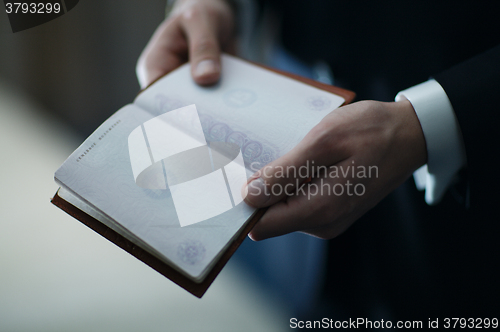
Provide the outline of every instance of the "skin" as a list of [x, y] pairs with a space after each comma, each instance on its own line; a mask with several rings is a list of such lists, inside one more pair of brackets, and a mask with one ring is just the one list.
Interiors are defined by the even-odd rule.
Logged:
[[[374, 101], [361, 101], [334, 110], [309, 132], [303, 140], [290, 152], [266, 166], [266, 172], [259, 171], [252, 176], [242, 190], [242, 194], [247, 204], [257, 207], [270, 207], [248, 236], [256, 241], [297, 231], [326, 239], [333, 238], [345, 231], [350, 225], [406, 180], [416, 169], [426, 163], [427, 155], [425, 140], [418, 119], [410, 102], [405, 100], [399, 102], [385, 103]], [[224, 0], [178, 0], [171, 14], [157, 29], [139, 59], [137, 66], [137, 74], [141, 87], [145, 88], [155, 80], [189, 60], [194, 81], [201, 85], [209, 85], [217, 82], [220, 76], [220, 51], [234, 51], [234, 15], [230, 6]], [[325, 174], [313, 174], [312, 179], [279, 176], [278, 170], [292, 166], [298, 168], [307, 165], [311, 166], [314, 160], [314, 166], [337, 166], [345, 169], [349, 166], [377, 166], [378, 177], [367, 178], [350, 176], [332, 177]], [[313, 187], [328, 184], [332, 189], [337, 183], [352, 193], [355, 185], [360, 184], [365, 188], [363, 195], [352, 195], [314, 194]], [[285, 187], [290, 194], [272, 195], [273, 186]], [[297, 184], [309, 187], [309, 191], [296, 193]]]
[[[302, 232], [325, 239], [333, 238], [345, 231], [351, 224], [407, 179], [415, 170], [426, 162], [426, 153], [425, 142], [418, 119], [409, 101], [386, 103], [374, 101], [361, 101], [334, 110], [309, 132], [303, 140], [289, 153], [267, 165], [267, 169], [259, 171], [250, 178], [248, 187], [243, 189], [246, 203], [258, 207], [270, 207], [249, 235], [254, 240], [260, 240], [296, 231]], [[338, 176], [331, 176], [332, 172], [313, 174], [312, 180], [304, 185], [310, 188], [299, 193], [288, 196], [284, 193], [278, 196], [273, 194], [273, 185], [277, 188], [274, 192], [279, 194], [279, 188], [287, 188], [289, 193], [295, 193], [296, 185], [305, 182], [307, 178], [300, 178], [300, 172], [296, 172], [297, 178], [293, 178], [294, 172], [290, 172], [291, 177], [286, 177], [279, 171], [291, 166], [298, 170], [303, 166], [335, 166], [342, 170], [354, 165], [356, 170], [354, 178], [351, 173]], [[377, 166], [378, 176], [373, 173], [371, 177], [358, 175], [359, 166], [369, 167]], [[343, 185], [343, 195], [326, 194], [328, 188], [333, 188], [337, 184]], [[319, 188], [325, 184], [329, 185], [324, 193], [315, 194], [315, 185]], [[354, 187], [359, 184], [363, 185], [364, 191], [360, 185], [357, 192], [363, 195], [354, 195]], [[253, 184], [260, 178], [265, 190]], [[306, 176], [314, 173], [310, 171], [301, 173]]]
[[[221, 51], [234, 53], [235, 38], [233, 33], [234, 29], [234, 16], [231, 7], [223, 0], [179, 0], [175, 5], [170, 14], [160, 25], [155, 32], [139, 58], [136, 69], [137, 76], [142, 89], [146, 87], [157, 79], [173, 70], [189, 60], [192, 70], [192, 75], [195, 82], [201, 85], [208, 85], [216, 83], [220, 76], [220, 57]], [[205, 70], [197, 71], [201, 62], [205, 63]]]

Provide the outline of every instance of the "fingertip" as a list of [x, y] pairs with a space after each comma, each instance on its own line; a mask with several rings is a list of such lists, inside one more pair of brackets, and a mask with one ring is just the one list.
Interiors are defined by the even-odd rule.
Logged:
[[253, 207], [264, 207], [270, 205], [271, 201], [271, 196], [272, 196], [267, 188], [266, 182], [260, 177], [253, 180], [247, 184], [245, 189], [245, 194], [243, 198], [245, 202], [249, 205]]
[[220, 75], [218, 72], [217, 74], [209, 75], [201, 77], [196, 77], [194, 78], [196, 83], [203, 86], [206, 86], [215, 84], [219, 81]]
[[201, 85], [206, 85], [215, 84], [219, 80], [220, 76], [220, 66], [219, 62], [212, 59], [204, 59], [195, 64], [192, 69], [192, 74], [195, 82]]
[[248, 232], [248, 236], [252, 241], [257, 242], [261, 240], [261, 239], [258, 238], [252, 230], [249, 234]]

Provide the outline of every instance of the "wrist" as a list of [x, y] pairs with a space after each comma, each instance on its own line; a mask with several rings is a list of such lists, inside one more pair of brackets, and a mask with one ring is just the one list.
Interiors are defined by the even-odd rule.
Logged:
[[409, 153], [408, 156], [408, 162], [413, 171], [427, 163], [427, 151], [425, 137], [421, 126], [412, 104], [405, 98], [397, 102], [394, 102], [400, 123], [398, 135], [397, 139], [402, 139]]

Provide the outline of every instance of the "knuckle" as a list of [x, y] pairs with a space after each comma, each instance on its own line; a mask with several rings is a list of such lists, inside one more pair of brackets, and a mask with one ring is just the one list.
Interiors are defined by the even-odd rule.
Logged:
[[187, 21], [196, 22], [206, 18], [211, 19], [216, 19], [219, 15], [219, 9], [212, 5], [208, 5], [207, 3], [203, 2], [193, 2], [186, 7], [182, 12], [182, 18]]
[[373, 102], [370, 100], [361, 100], [363, 101], [359, 101], [358, 104], [361, 108], [369, 108], [371, 107]]
[[203, 14], [203, 8], [201, 8], [199, 4], [195, 3], [188, 5], [183, 11], [182, 14], [182, 18], [188, 21], [195, 21], [200, 19], [200, 18]]
[[378, 107], [380, 103], [376, 101], [370, 100], [362, 100], [364, 101], [360, 101], [359, 104], [361, 107], [361, 109], [365, 111], [368, 110], [376, 108], [378, 108]]
[[349, 141], [347, 136], [348, 132], [341, 127], [336, 124], [329, 122], [324, 121], [315, 126], [309, 133], [307, 137], [308, 137], [309, 145], [311, 149], [318, 148], [332, 152], [334, 151], [339, 152], [343, 152], [346, 148]]
[[326, 144], [329, 145], [333, 135], [330, 131], [331, 128], [325, 123], [322, 122], [317, 125], [309, 132], [308, 136], [310, 136], [311, 142], [314, 145], [322, 145]]

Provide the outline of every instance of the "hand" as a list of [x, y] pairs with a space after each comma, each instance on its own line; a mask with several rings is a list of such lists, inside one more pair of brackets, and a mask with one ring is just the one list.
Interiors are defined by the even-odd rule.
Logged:
[[225, 0], [178, 0], [169, 16], [157, 29], [138, 60], [136, 71], [141, 88], [145, 88], [154, 81], [189, 60], [191, 64], [191, 71], [193, 78], [198, 84], [205, 85], [216, 83], [221, 75], [220, 54], [222, 50], [231, 52], [234, 47], [233, 29], [234, 19], [232, 9]]
[[[250, 178], [247, 186], [243, 188], [243, 195], [247, 203], [256, 207], [269, 207], [265, 214], [248, 235], [254, 240], [260, 240], [296, 231], [302, 232], [325, 239], [333, 238], [345, 231], [350, 225], [406, 180], [417, 168], [426, 163], [427, 155], [424, 137], [417, 117], [410, 102], [406, 101], [387, 103], [372, 101], [363, 101], [336, 109], [315, 126], [295, 148], [285, 155], [264, 167]], [[318, 170], [318, 166], [327, 166]]]

